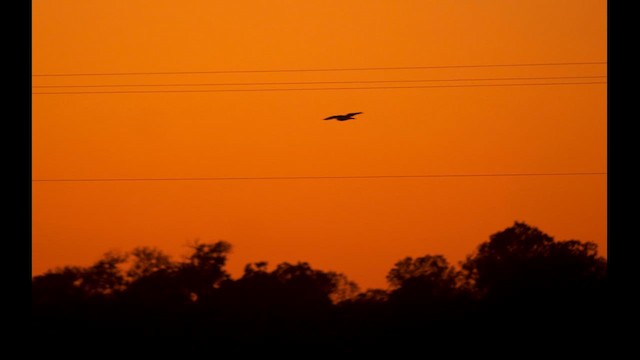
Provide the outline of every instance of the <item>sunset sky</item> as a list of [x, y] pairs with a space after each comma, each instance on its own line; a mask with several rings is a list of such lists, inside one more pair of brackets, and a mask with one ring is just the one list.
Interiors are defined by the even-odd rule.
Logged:
[[[33, 0], [33, 180], [381, 176], [590, 173], [606, 173], [606, 0], [424, 0], [222, 1], [200, 0], [109, 1]], [[228, 241], [234, 245], [228, 268], [236, 277], [247, 262], [265, 260], [271, 263], [307, 261], [315, 268], [343, 272], [363, 287], [386, 287], [385, 275], [398, 259], [440, 253], [456, 264], [491, 234], [522, 220], [561, 240], [572, 239], [595, 242], [606, 256], [606, 174], [560, 176], [218, 180], [33, 182], [33, 275], [64, 265], [90, 265], [108, 250], [128, 251], [137, 246], [155, 246], [178, 259], [191, 241]], [[361, 111], [354, 121], [322, 121], [326, 116]], [[241, 70], [285, 70], [352, 69], [340, 71], [234, 72]], [[520, 64], [557, 64], [542, 66], [463, 67], [469, 65], [516, 65]], [[485, 84], [528, 84], [516, 86], [476, 86]], [[191, 90], [253, 90], [200, 92]], [[307, 83], [260, 85], [255, 83]]]

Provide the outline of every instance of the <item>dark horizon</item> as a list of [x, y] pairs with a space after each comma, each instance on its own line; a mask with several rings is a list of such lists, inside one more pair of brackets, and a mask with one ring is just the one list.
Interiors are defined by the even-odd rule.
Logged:
[[173, 261], [158, 249], [145, 247], [137, 248], [126, 254], [108, 253], [91, 267], [63, 267], [32, 278], [33, 332], [37, 338], [55, 337], [62, 331], [70, 336], [89, 337], [97, 344], [116, 335], [129, 339], [161, 339], [167, 336], [193, 342], [194, 349], [231, 344], [250, 344], [274, 351], [292, 346], [322, 346], [324, 351], [351, 353], [383, 343], [386, 350], [398, 347], [408, 349], [421, 345], [420, 338], [445, 339], [448, 332], [489, 322], [507, 335], [510, 331], [533, 332], [541, 326], [549, 334], [597, 339], [608, 319], [606, 315], [607, 260], [598, 255], [596, 244], [576, 240], [558, 241], [536, 228], [520, 221], [512, 226], [496, 233], [476, 248], [459, 267], [451, 265], [443, 255], [428, 255], [401, 258], [387, 274], [388, 289], [361, 289], [344, 274], [314, 269], [307, 263], [282, 263], [270, 270], [266, 262], [248, 263], [242, 277], [233, 280], [225, 268], [231, 245], [225, 242], [193, 244], [191, 255], [182, 261]]

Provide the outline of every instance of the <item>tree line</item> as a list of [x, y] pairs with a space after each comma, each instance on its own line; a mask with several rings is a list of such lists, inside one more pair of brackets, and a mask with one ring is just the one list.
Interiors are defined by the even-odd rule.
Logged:
[[32, 335], [42, 339], [60, 338], [79, 339], [97, 346], [109, 340], [110, 346], [144, 346], [144, 339], [172, 339], [164, 345], [197, 349], [211, 346], [280, 352], [298, 347], [324, 352], [354, 354], [365, 349], [406, 349], [440, 345], [462, 339], [506, 339], [527, 342], [539, 336], [549, 342], [569, 336], [595, 341], [607, 325], [607, 264], [594, 243], [575, 240], [557, 241], [537, 228], [522, 222], [515, 222], [512, 226], [493, 234], [458, 265], [451, 265], [443, 255], [407, 257], [396, 262], [387, 275], [388, 288], [362, 290], [344, 274], [316, 269], [306, 262], [279, 264], [271, 269], [265, 261], [247, 264], [240, 278], [233, 279], [224, 268], [232, 245], [223, 241], [193, 244], [187, 257], [176, 262], [156, 248], [139, 247], [128, 253], [109, 252], [89, 267], [65, 266], [32, 278]]

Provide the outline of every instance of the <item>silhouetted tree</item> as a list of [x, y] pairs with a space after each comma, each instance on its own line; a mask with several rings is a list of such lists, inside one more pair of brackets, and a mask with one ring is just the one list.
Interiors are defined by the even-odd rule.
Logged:
[[32, 283], [32, 304], [37, 305], [68, 304], [75, 304], [86, 299], [86, 294], [80, 286], [82, 279], [82, 271], [80, 267], [65, 267], [49, 271], [41, 275], [34, 277]]
[[497, 301], [510, 301], [520, 298], [529, 298], [533, 296], [549, 296], [556, 297], [567, 290], [572, 292], [592, 289], [601, 285], [606, 275], [606, 260], [597, 254], [597, 246], [590, 242], [585, 243], [574, 240], [557, 242], [550, 236], [524, 223], [516, 222], [513, 226], [490, 236], [490, 240], [479, 245], [476, 253], [468, 257], [463, 266], [468, 278], [475, 284], [475, 288], [484, 296]]
[[231, 244], [224, 241], [219, 241], [214, 243], [203, 243], [197, 242], [191, 245], [193, 252], [187, 257], [187, 261], [181, 264], [178, 270], [177, 277], [179, 282], [184, 285], [189, 292], [189, 296], [195, 301], [208, 301], [222, 281], [231, 278], [224, 268], [227, 260], [227, 255], [231, 250]]
[[330, 299], [331, 299], [333, 303], [339, 303], [353, 298], [359, 294], [360, 290], [359, 286], [354, 282], [348, 279], [348, 278], [345, 274], [333, 272], [327, 272], [332, 279], [333, 286], [333, 290], [330, 295]]
[[170, 257], [158, 249], [149, 247], [138, 247], [131, 251], [130, 255], [133, 259], [132, 263], [127, 272], [127, 277], [132, 281], [148, 276], [155, 272], [169, 269], [175, 265], [170, 261]]
[[111, 295], [117, 292], [121, 291], [125, 288], [126, 280], [121, 267], [127, 261], [128, 255], [127, 253], [108, 252], [99, 260], [93, 265], [83, 270], [79, 286], [92, 295]]
[[326, 272], [312, 269], [308, 263], [304, 262], [300, 262], [294, 265], [287, 263], [279, 264], [272, 274], [277, 279], [282, 283], [291, 297], [300, 301], [307, 302], [330, 303], [336, 301], [343, 300], [353, 295], [357, 290], [357, 285], [349, 280], [345, 275], [332, 272]]
[[72, 299], [87, 299], [91, 297], [97, 297], [110, 296], [125, 289], [126, 283], [121, 267], [127, 258], [127, 254], [109, 252], [90, 267], [66, 267], [48, 272], [42, 275], [34, 277], [32, 284], [33, 301], [40, 303], [51, 303], [68, 301]]
[[[466, 310], [466, 296], [457, 286], [458, 271], [441, 255], [428, 255], [416, 258], [408, 257], [396, 263], [389, 273], [387, 278], [392, 290], [389, 295], [388, 303], [391, 308], [394, 325], [398, 327], [397, 336], [406, 337], [418, 334], [425, 336], [433, 337], [436, 333], [444, 331], [443, 326], [457, 322]], [[406, 323], [407, 318], [413, 318], [414, 322]]]
[[161, 309], [165, 309], [193, 302], [191, 293], [179, 279], [178, 264], [171, 264], [171, 265], [158, 269], [143, 276], [137, 277], [129, 283], [127, 287], [121, 294], [121, 300], [131, 305], [136, 305], [143, 306], [148, 310], [156, 308]]
[[266, 261], [246, 265], [243, 277], [234, 282], [229, 282], [226, 286], [238, 289], [242, 288], [260, 292], [264, 300], [274, 296], [282, 303], [287, 302], [298, 304], [330, 304], [333, 300], [338, 301], [354, 296], [357, 291], [357, 284], [351, 281], [343, 274], [332, 272], [327, 272], [313, 269], [307, 262], [300, 262], [296, 264], [284, 263], [279, 264], [272, 272], [268, 272]]
[[387, 276], [387, 280], [392, 288], [398, 288], [403, 286], [415, 279], [420, 279], [425, 282], [432, 283], [436, 286], [444, 287], [448, 288], [455, 287], [455, 270], [451, 268], [447, 260], [441, 255], [428, 255], [414, 259], [408, 257], [396, 263]]
[[394, 290], [391, 293], [391, 301], [399, 302], [404, 305], [409, 304], [429, 305], [440, 304], [453, 300], [456, 296], [458, 292], [457, 283], [458, 272], [454, 269], [442, 255], [428, 255], [414, 259], [408, 257], [396, 263], [394, 267], [389, 273], [387, 277], [389, 283]]
[[506, 330], [504, 336], [512, 336], [516, 333], [528, 334], [538, 328], [544, 328], [548, 336], [577, 335], [594, 340], [592, 327], [604, 326], [606, 302], [605, 286], [606, 282], [606, 260], [598, 255], [596, 245], [573, 240], [556, 242], [553, 238], [536, 228], [517, 221], [513, 226], [490, 236], [489, 241], [481, 244], [473, 255], [469, 256], [463, 264], [464, 271], [481, 299], [481, 309], [479, 323], [491, 322]]
[[130, 306], [137, 307], [139, 312], [153, 311], [158, 312], [162, 311], [166, 312], [169, 308], [178, 306], [182, 304], [191, 302], [190, 293], [178, 278], [180, 264], [172, 262], [169, 257], [158, 249], [146, 247], [137, 247], [130, 253], [131, 262], [126, 274], [128, 282], [126, 288], [121, 295], [120, 300]]

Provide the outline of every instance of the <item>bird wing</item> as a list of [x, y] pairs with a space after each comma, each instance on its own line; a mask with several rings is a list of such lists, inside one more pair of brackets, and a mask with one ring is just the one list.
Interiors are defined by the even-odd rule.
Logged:
[[333, 116], [331, 116], [324, 119], [325, 120], [337, 119], [339, 116], [335, 115]]
[[362, 112], [356, 112], [354, 113], [350, 113], [346, 115], [350, 117], [352, 116], [360, 114], [362, 114]]

